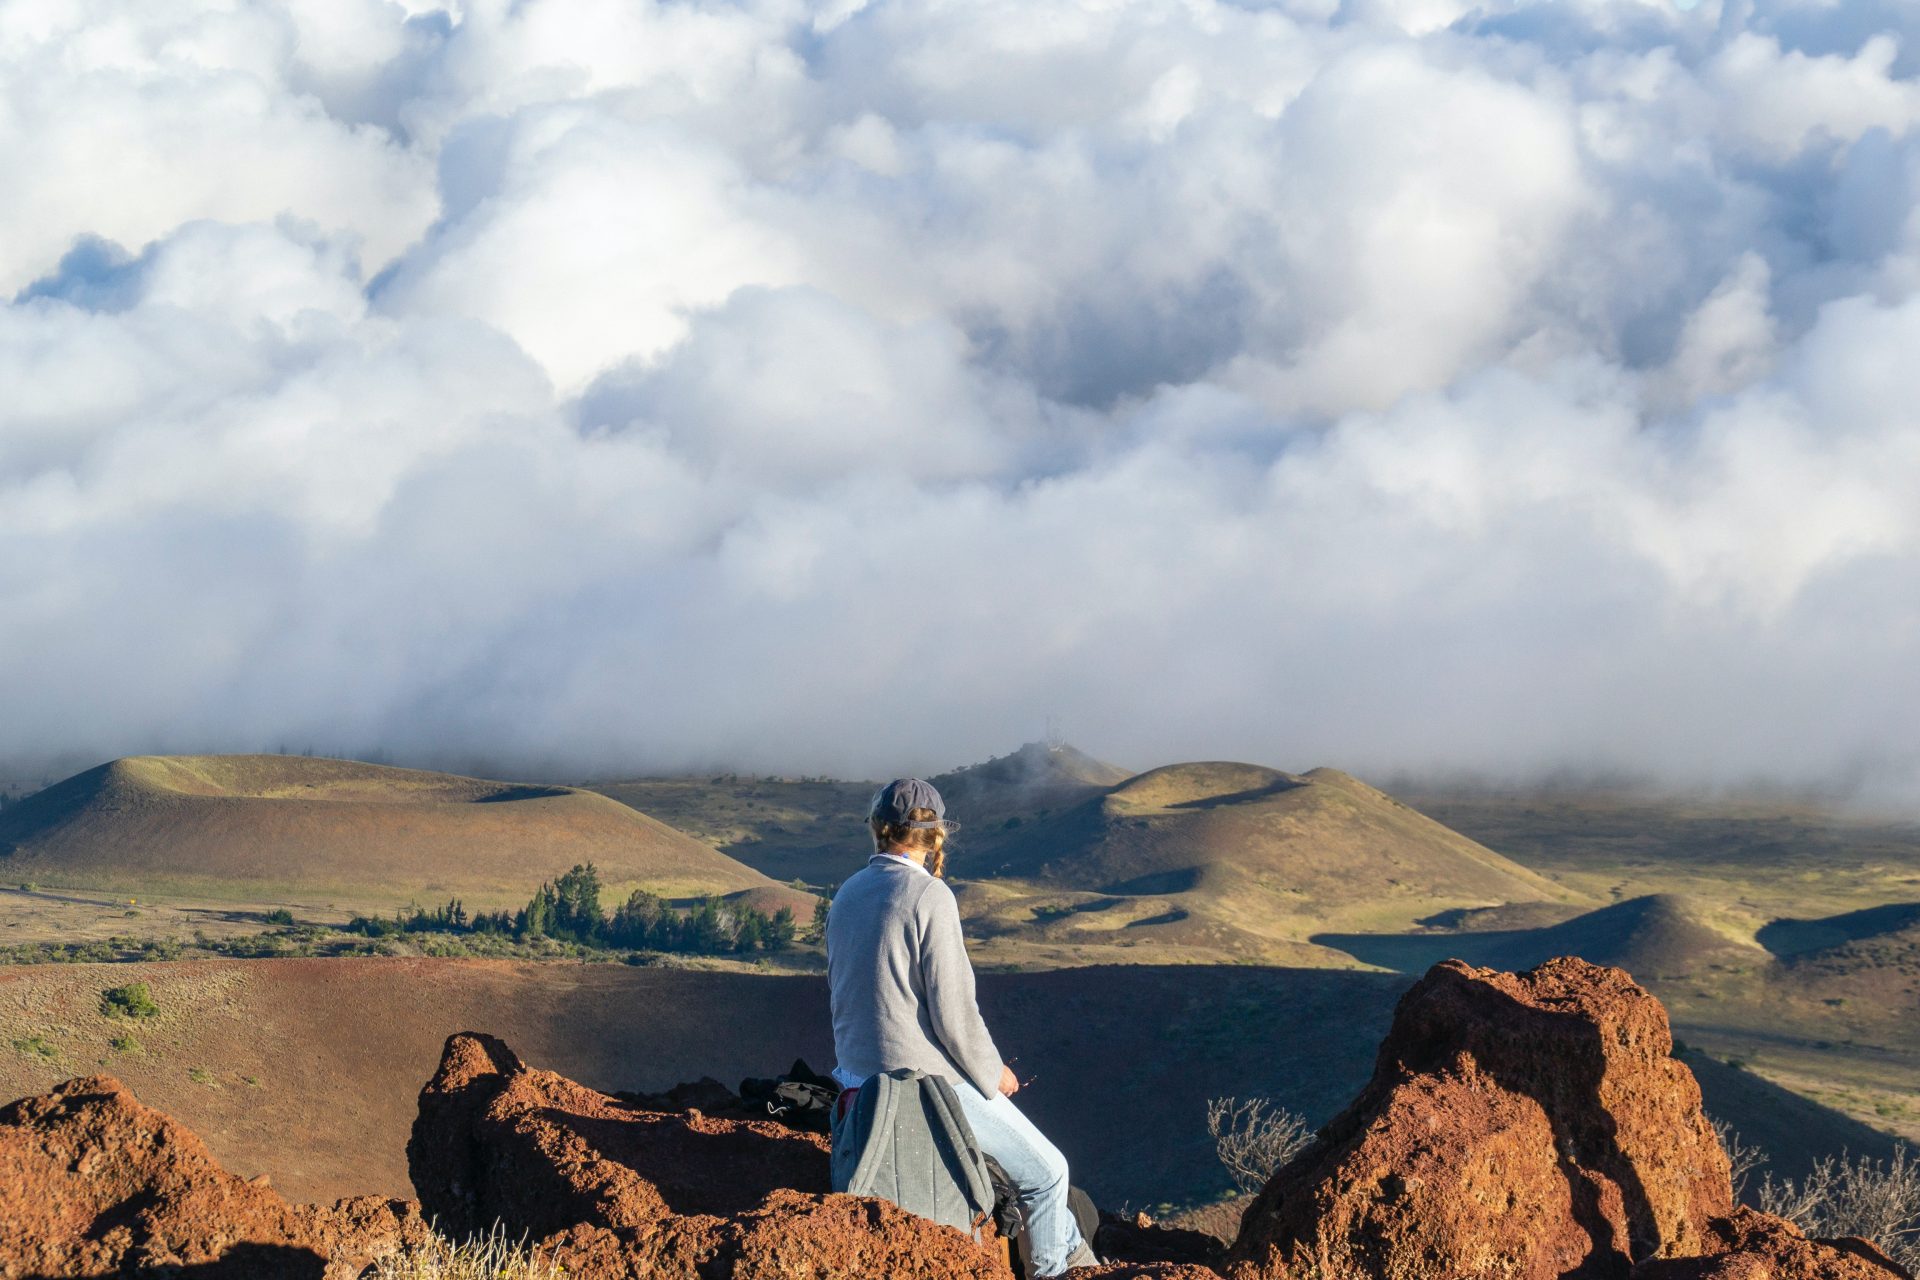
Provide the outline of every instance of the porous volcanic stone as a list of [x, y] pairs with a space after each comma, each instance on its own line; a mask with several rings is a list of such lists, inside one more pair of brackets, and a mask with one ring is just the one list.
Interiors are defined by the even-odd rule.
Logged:
[[291, 1204], [263, 1182], [251, 1182], [223, 1171], [196, 1135], [161, 1112], [143, 1105], [116, 1079], [99, 1076], [70, 1080], [47, 1094], [21, 1099], [0, 1109], [0, 1278], [115, 1276], [140, 1270], [194, 1267], [196, 1275], [256, 1276], [348, 1280], [378, 1258], [423, 1241], [428, 1232], [413, 1202], [362, 1196], [327, 1206]]
[[1521, 976], [1475, 969], [1455, 960], [1436, 966], [1402, 998], [1368, 1086], [1307, 1148], [1278, 1173], [1248, 1209], [1231, 1255], [1233, 1275], [1249, 1277], [1317, 1276], [1327, 1280], [1470, 1276], [1501, 1280], [1626, 1277], [1641, 1260], [1697, 1255], [1710, 1249], [1709, 1223], [1732, 1212], [1728, 1162], [1701, 1108], [1700, 1092], [1688, 1069], [1674, 1058], [1665, 1010], [1623, 971], [1560, 958]]
[[1709, 1255], [1695, 1258], [1655, 1260], [1634, 1271], [1632, 1280], [1912, 1280], [1911, 1275], [1867, 1241], [1856, 1238], [1825, 1240], [1808, 1238], [1790, 1222], [1742, 1207], [1726, 1218], [1715, 1221], [1709, 1230]]
[[792, 1280], [863, 1276], [918, 1280], [1003, 1279], [1008, 1275], [998, 1243], [977, 1244], [964, 1233], [916, 1217], [885, 1201], [831, 1194], [826, 1139], [766, 1121], [647, 1110], [594, 1091], [552, 1073], [527, 1068], [500, 1040], [465, 1032], [448, 1039], [439, 1070], [423, 1091], [408, 1150], [409, 1167], [426, 1212], [455, 1233], [489, 1229], [498, 1220], [512, 1236], [527, 1234], [575, 1274], [657, 1280]]

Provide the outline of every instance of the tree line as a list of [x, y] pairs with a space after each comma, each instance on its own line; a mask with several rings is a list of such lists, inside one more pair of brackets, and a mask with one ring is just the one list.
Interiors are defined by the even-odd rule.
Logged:
[[785, 906], [770, 915], [744, 903], [731, 903], [710, 894], [683, 911], [657, 895], [638, 889], [608, 914], [601, 905], [602, 884], [595, 865], [576, 865], [555, 880], [542, 883], [522, 910], [468, 913], [458, 898], [431, 909], [413, 905], [390, 918], [354, 916], [347, 929], [372, 937], [424, 932], [500, 935], [521, 941], [543, 937], [590, 947], [717, 955], [783, 950], [793, 945], [798, 931], [793, 911]]

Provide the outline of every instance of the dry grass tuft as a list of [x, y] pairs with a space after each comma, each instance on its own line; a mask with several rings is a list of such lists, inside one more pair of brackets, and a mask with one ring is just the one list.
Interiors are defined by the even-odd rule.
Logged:
[[425, 1247], [378, 1261], [367, 1275], [373, 1280], [560, 1280], [567, 1275], [565, 1268], [553, 1260], [541, 1257], [524, 1237], [517, 1241], [509, 1239], [498, 1223], [490, 1234], [456, 1242], [435, 1233]]

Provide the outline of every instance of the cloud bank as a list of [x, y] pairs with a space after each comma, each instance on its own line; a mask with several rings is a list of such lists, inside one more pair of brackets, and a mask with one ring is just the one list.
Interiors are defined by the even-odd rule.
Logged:
[[1371, 772], [1622, 770], [1695, 785], [1765, 779], [1920, 794], [1920, 9], [1901, 0], [1267, 0], [684, 0], [201, 0], [3, 0], [0, 25], [0, 759], [292, 747], [575, 772], [726, 766], [871, 775], [983, 758], [1056, 724], [1083, 746], [1131, 764], [1220, 756]]

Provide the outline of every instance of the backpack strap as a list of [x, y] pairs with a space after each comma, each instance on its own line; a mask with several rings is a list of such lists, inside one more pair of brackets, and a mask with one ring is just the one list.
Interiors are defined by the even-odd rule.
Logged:
[[[849, 1177], [846, 1192], [853, 1195], [871, 1195], [876, 1166], [887, 1156], [898, 1104], [899, 1082], [890, 1074], [880, 1073], [869, 1078], [858, 1091], [848, 1119], [862, 1145], [859, 1159]], [[874, 1135], [887, 1135], [888, 1142], [873, 1141]]]
[[994, 1187], [978, 1143], [961, 1107], [953, 1086], [943, 1076], [931, 1075], [923, 1078], [922, 1087], [927, 1090], [937, 1118], [952, 1138], [960, 1159], [965, 1179], [964, 1191], [969, 1200], [976, 1226], [992, 1215], [995, 1204]]

